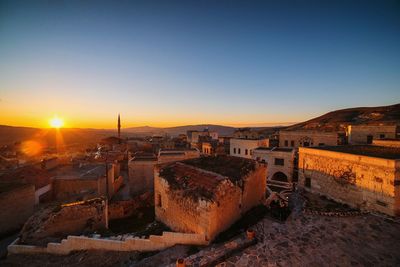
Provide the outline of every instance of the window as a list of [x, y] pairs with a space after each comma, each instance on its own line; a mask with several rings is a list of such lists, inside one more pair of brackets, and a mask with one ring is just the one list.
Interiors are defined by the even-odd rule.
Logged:
[[236, 148], [233, 149], [233, 154], [236, 154]]
[[241, 154], [241, 150], [242, 149], [238, 148], [238, 154]]
[[288, 147], [288, 140], [285, 140], [284, 145], [286, 147]]
[[384, 139], [385, 138], [385, 134], [380, 134], [380, 139]]
[[245, 155], [248, 155], [248, 149], [245, 149]]
[[294, 140], [291, 140], [291, 147], [294, 147]]
[[373, 138], [373, 136], [372, 135], [368, 135], [367, 138], [367, 144], [372, 144]]
[[275, 158], [275, 162], [274, 163], [275, 165], [284, 166], [284, 159], [280, 158]]
[[318, 146], [324, 146], [326, 144], [322, 143], [319, 143]]
[[157, 194], [156, 203], [157, 207], [162, 207], [162, 199], [161, 194]]
[[305, 187], [310, 188], [311, 188], [311, 178], [309, 177], [305, 177]]
[[250, 151], [250, 155], [253, 155], [253, 152], [251, 148]]
[[308, 142], [304, 142], [303, 145], [305, 147], [309, 147], [310, 145], [310, 143]]

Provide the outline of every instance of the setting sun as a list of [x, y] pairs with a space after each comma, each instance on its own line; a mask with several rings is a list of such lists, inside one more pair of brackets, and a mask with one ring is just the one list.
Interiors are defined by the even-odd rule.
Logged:
[[55, 116], [51, 119], [50, 119], [49, 123], [52, 128], [59, 128], [63, 127], [64, 123], [64, 121], [60, 118], [56, 116]]

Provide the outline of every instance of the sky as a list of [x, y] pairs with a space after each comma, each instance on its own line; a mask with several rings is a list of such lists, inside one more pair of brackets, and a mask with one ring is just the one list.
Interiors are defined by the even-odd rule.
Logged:
[[333, 110], [352, 107], [389, 105], [400, 102], [400, 1], [148, 1], [0, 1], [0, 124], [19, 126], [48, 127], [48, 119], [55, 115], [64, 119], [66, 127], [97, 128], [115, 128], [117, 114], [121, 113], [122, 127], [151, 125], [162, 127], [206, 123], [238, 126], [243, 125], [261, 125], [303, 121]]

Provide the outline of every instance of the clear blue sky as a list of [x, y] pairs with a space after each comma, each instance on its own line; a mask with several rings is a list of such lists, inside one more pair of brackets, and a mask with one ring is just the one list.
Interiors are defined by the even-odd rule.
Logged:
[[192, 123], [215, 123], [231, 125], [302, 121], [332, 110], [346, 107], [387, 105], [400, 102], [400, 1], [394, 1], [168, 1], [0, 1], [0, 124], [40, 126], [52, 113], [64, 117], [70, 126], [106, 127], [115, 125], [116, 113], [121, 112], [124, 126], [145, 125], [174, 125]]

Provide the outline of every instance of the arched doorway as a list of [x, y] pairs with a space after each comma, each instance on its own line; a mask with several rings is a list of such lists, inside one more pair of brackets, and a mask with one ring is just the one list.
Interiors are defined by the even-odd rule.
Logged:
[[283, 174], [285, 173], [280, 172], [276, 172], [272, 177], [271, 179], [277, 181], [288, 182], [288, 178], [287, 175]]

